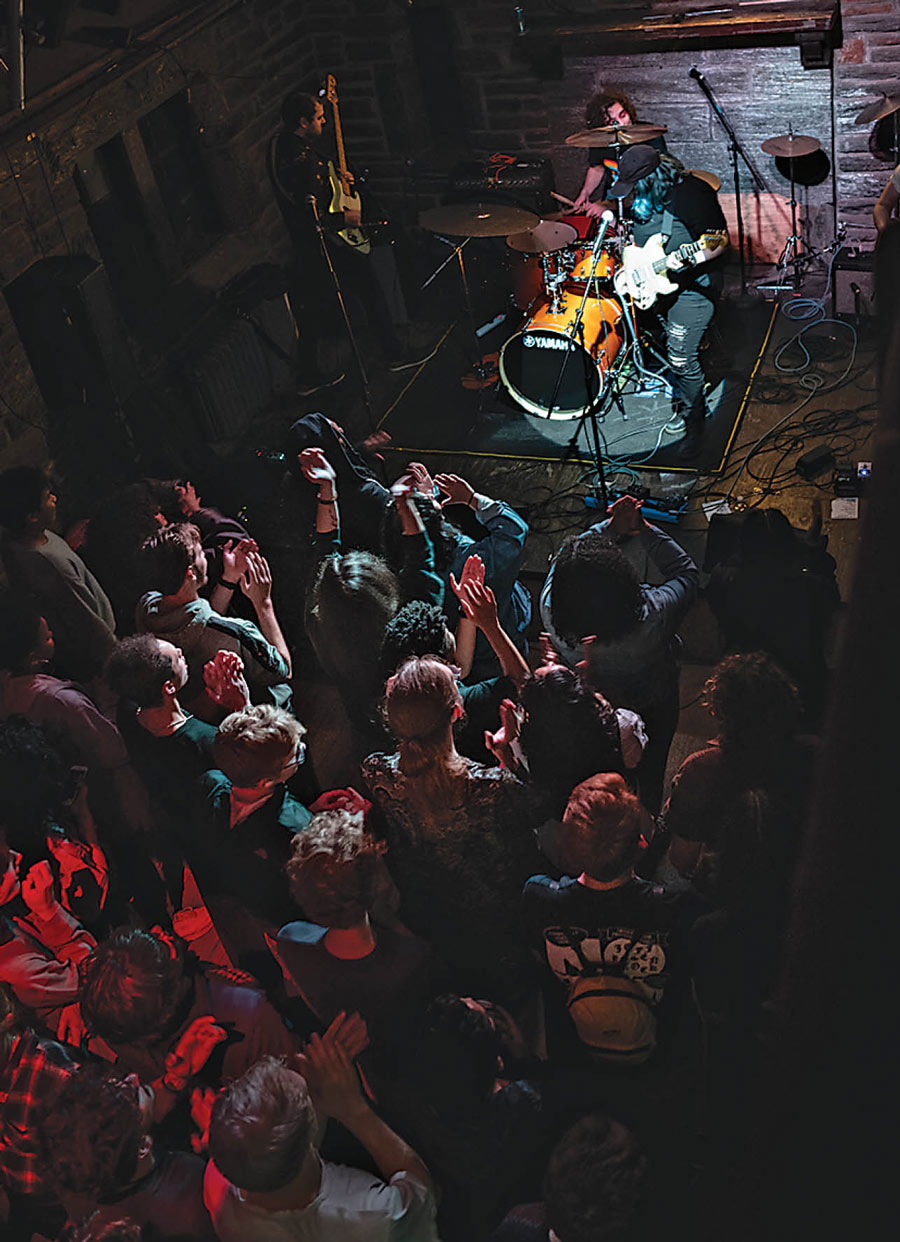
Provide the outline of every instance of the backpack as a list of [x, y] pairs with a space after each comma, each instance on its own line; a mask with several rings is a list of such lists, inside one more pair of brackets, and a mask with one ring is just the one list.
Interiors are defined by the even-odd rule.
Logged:
[[601, 968], [584, 960], [579, 946], [575, 946], [584, 971], [573, 983], [567, 999], [567, 1007], [579, 1038], [596, 1059], [615, 1064], [640, 1065], [650, 1057], [656, 1046], [657, 1020], [640, 984], [626, 977], [625, 970], [630, 953], [639, 936], [636, 932], [618, 964], [604, 963]]

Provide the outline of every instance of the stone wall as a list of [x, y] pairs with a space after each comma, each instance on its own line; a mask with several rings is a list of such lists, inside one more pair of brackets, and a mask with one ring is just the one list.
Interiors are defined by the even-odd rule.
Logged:
[[[368, 170], [378, 207], [410, 222], [439, 190], [449, 165], [466, 154], [532, 151], [552, 156], [559, 189], [572, 195], [580, 185], [586, 157], [562, 146], [564, 135], [581, 126], [584, 99], [602, 82], [617, 81], [633, 94], [645, 118], [668, 124], [670, 148], [689, 165], [718, 172], [728, 190], [730, 175], [726, 140], [687, 69], [700, 66], [771, 189], [786, 195], [787, 184], [758, 145], [767, 137], [793, 127], [817, 137], [834, 165], [834, 177], [800, 195], [814, 242], [830, 238], [835, 216], [848, 224], [852, 243], [872, 244], [871, 207], [890, 169], [868, 151], [870, 128], [852, 123], [860, 108], [883, 92], [897, 91], [900, 72], [900, 0], [843, 0], [844, 43], [831, 70], [802, 70], [799, 50], [793, 47], [599, 57], [567, 55], [556, 78], [550, 54], [540, 74], [525, 56], [509, 0], [446, 0], [451, 36], [445, 51], [458, 73], [462, 100], [458, 142], [434, 148], [423, 104], [423, 85], [413, 56], [408, 7], [393, 0], [248, 0], [232, 7], [210, 0], [209, 10], [226, 10], [199, 31], [180, 39], [171, 51], [127, 52], [127, 72], [97, 76], [43, 108], [37, 99], [23, 123], [0, 117], [5, 157], [0, 163], [0, 286], [5, 286], [41, 257], [98, 252], [72, 176], [76, 165], [112, 136], [133, 130], [140, 116], [189, 86], [203, 156], [226, 226], [219, 244], [186, 274], [196, 286], [216, 290], [250, 263], [287, 257], [286, 237], [265, 176], [265, 154], [285, 91], [328, 69], [336, 74], [350, 153], [357, 167]], [[0, 297], [0, 465], [41, 455], [46, 412], [6, 304]], [[166, 367], [137, 344], [138, 364], [151, 377]], [[559, 10], [547, 0], [525, 3], [526, 15]]]

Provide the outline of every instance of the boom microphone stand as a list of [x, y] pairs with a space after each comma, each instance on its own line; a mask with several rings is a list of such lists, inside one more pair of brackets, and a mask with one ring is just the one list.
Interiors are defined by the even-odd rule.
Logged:
[[371, 394], [367, 374], [350, 320], [339, 279], [333, 263], [326, 239], [324, 229], [319, 216], [317, 198], [311, 194], [307, 199], [314, 221], [321, 252], [332, 281], [336, 297], [351, 346], [360, 380], [362, 395], [370, 431], [374, 432], [376, 428], [372, 406]]
[[716, 99], [705, 77], [696, 67], [692, 67], [688, 73], [698, 84], [708, 101], [716, 117], [729, 139], [729, 151], [732, 163], [736, 208], [742, 296], [747, 296], [744, 220], [743, 214], [738, 161], [738, 155], [742, 158], [757, 189], [767, 193], [768, 187], [741, 144], [721, 105]]

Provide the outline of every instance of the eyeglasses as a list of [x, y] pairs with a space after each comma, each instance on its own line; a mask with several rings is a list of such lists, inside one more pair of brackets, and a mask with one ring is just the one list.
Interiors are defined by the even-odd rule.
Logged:
[[305, 759], [307, 749], [305, 742], [299, 741], [296, 746], [291, 758], [285, 764], [282, 769], [282, 775], [295, 771], [301, 766]]

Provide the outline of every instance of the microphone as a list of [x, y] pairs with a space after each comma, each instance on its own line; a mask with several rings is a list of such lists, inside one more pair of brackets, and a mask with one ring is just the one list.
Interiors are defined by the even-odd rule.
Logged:
[[704, 75], [698, 70], [696, 66], [693, 66], [689, 71], [689, 76], [699, 82], [705, 82]]
[[599, 253], [602, 243], [607, 232], [615, 220], [614, 214], [611, 210], [607, 209], [602, 214], [600, 218], [600, 226], [596, 237], [593, 244], [593, 252], [596, 256]]

